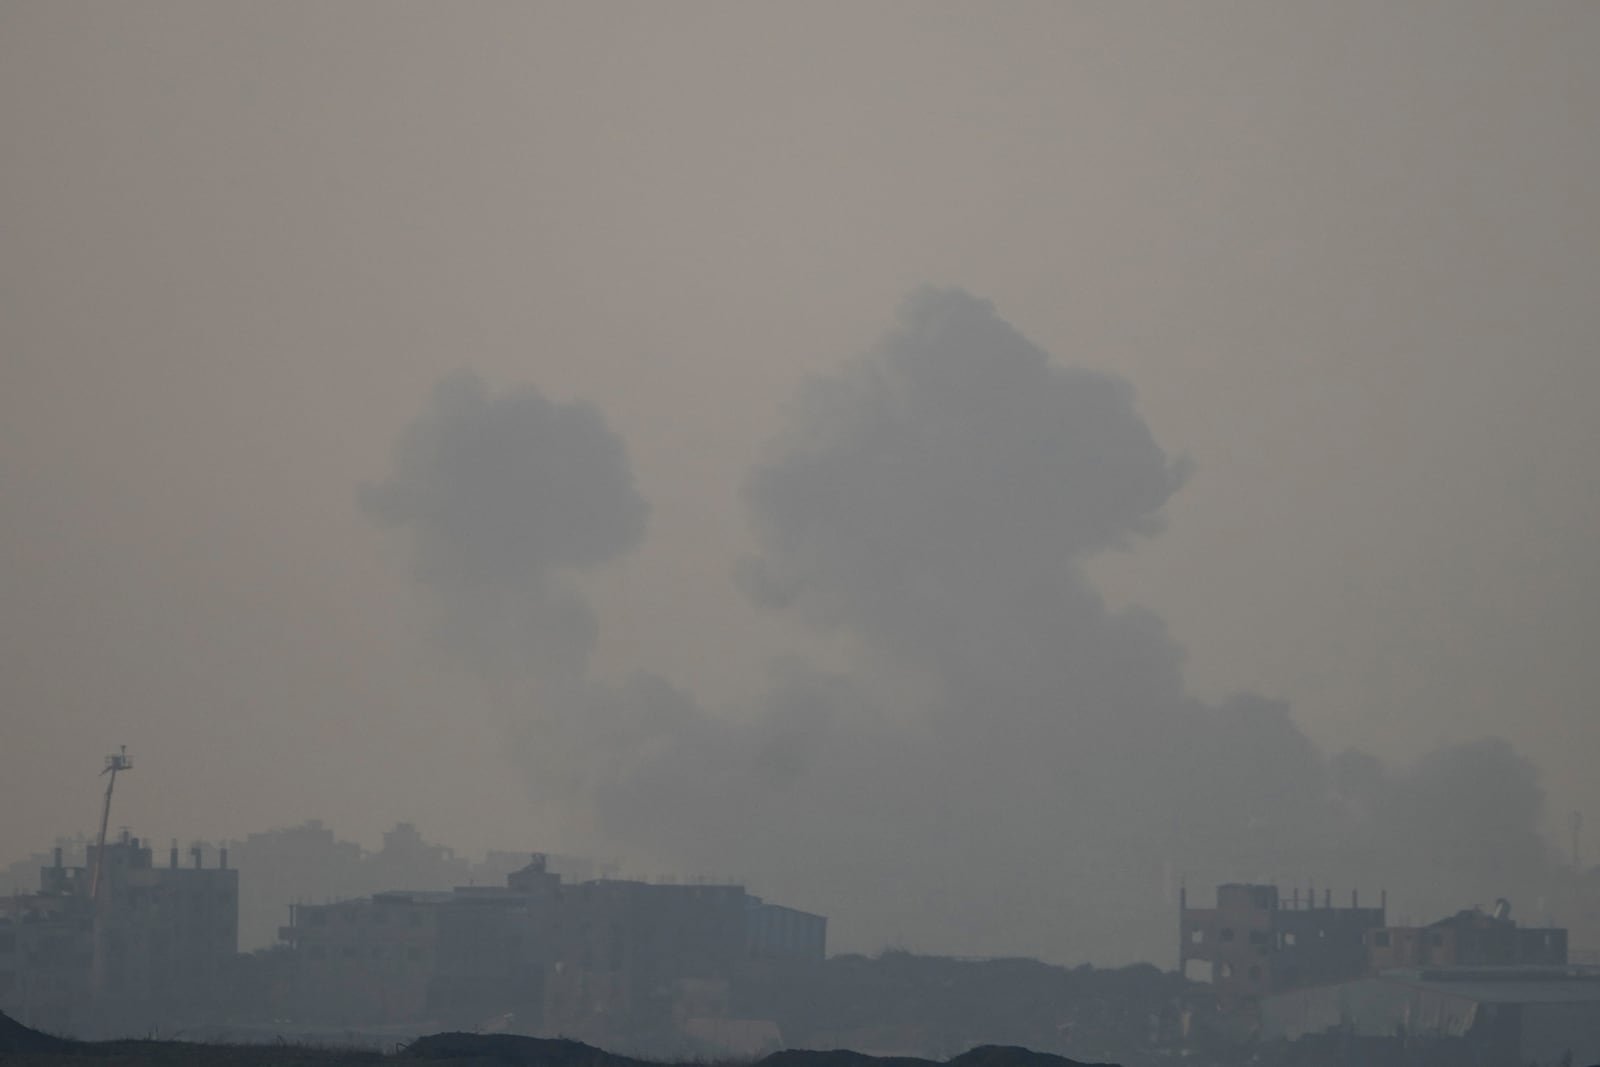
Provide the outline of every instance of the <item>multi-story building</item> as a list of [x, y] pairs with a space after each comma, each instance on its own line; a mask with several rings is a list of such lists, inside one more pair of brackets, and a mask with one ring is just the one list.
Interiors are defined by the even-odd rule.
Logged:
[[552, 968], [545, 1001], [545, 1019], [549, 1028], [593, 1041], [618, 1032], [658, 1034], [672, 1030], [676, 1016], [693, 1017], [718, 1010], [738, 966], [749, 956], [747, 893], [738, 885], [661, 885], [635, 881], [600, 881], [571, 886], [563, 896], [554, 938]]
[[818, 960], [825, 958], [827, 921], [825, 917], [762, 901], [760, 897], [746, 897], [746, 928], [747, 948], [750, 955], [756, 958]]
[[1371, 973], [1397, 968], [1429, 968], [1499, 966], [1565, 966], [1568, 962], [1568, 937], [1566, 929], [1550, 927], [1522, 928], [1510, 917], [1510, 902], [1499, 900], [1491, 913], [1471, 908], [1423, 927], [1389, 927], [1369, 931], [1365, 937]]
[[741, 886], [598, 880], [564, 885], [539, 855], [499, 887], [460, 887], [447, 893], [380, 893], [364, 899], [296, 907], [280, 936], [294, 948], [295, 1013], [311, 1020], [357, 1025], [423, 1022], [462, 1026], [510, 1016], [519, 1030], [599, 1039], [683, 1031], [688, 1020], [725, 1013], [728, 985], [750, 959], [823, 959], [826, 945], [826, 919], [752, 898]]
[[425, 1018], [429, 982], [438, 949], [439, 906], [450, 894], [393, 892], [362, 899], [291, 907], [290, 924], [279, 933], [294, 949], [289, 1011], [308, 1022], [379, 1023]]
[[1365, 937], [1369, 931], [1385, 926], [1385, 907], [1363, 908], [1354, 892], [1350, 907], [1335, 907], [1329, 890], [1325, 890], [1320, 904], [1309, 888], [1302, 903], [1298, 890], [1286, 901], [1274, 885], [1225, 884], [1218, 887], [1215, 908], [1189, 908], [1186, 891], [1180, 891], [1180, 969], [1186, 973], [1191, 960], [1210, 964], [1209, 976], [1224, 1011], [1253, 1002], [1268, 993], [1287, 988], [1338, 981], [1366, 974], [1368, 963]]
[[1222, 1011], [1254, 1006], [1265, 997], [1291, 990], [1333, 985], [1405, 968], [1562, 967], [1568, 963], [1567, 931], [1556, 928], [1520, 928], [1510, 917], [1510, 904], [1501, 899], [1491, 913], [1472, 908], [1423, 927], [1386, 925], [1386, 900], [1376, 908], [1362, 908], [1353, 892], [1350, 907], [1334, 907], [1330, 891], [1324, 890], [1320, 904], [1309, 889], [1302, 900], [1298, 889], [1285, 901], [1276, 886], [1227, 884], [1218, 887], [1215, 908], [1189, 908], [1186, 892], [1180, 894], [1180, 968], [1187, 972], [1190, 961], [1205, 961]]
[[92, 931], [89, 913], [68, 896], [32, 893], [0, 897], [0, 1011], [32, 1027], [61, 1033], [75, 1029], [88, 1005], [92, 956]]
[[32, 1024], [79, 1031], [91, 1016], [103, 1028], [127, 1019], [176, 1018], [205, 1013], [222, 988], [226, 970], [237, 952], [238, 872], [226, 868], [226, 852], [217, 868], [201, 868], [197, 849], [192, 867], [180, 867], [175, 844], [166, 867], [156, 867], [149, 847], [124, 833], [118, 841], [90, 849], [85, 867], [64, 865], [58, 849], [53, 863], [41, 870], [40, 892], [0, 899], [0, 949], [11, 947], [9, 964], [0, 959], [0, 1008]]

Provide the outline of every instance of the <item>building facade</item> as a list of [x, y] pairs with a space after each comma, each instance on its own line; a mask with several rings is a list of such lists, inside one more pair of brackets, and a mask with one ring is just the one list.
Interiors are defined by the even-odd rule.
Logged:
[[1510, 917], [1510, 904], [1502, 899], [1491, 912], [1471, 908], [1423, 927], [1391, 927], [1369, 931], [1365, 937], [1371, 973], [1394, 968], [1431, 968], [1469, 966], [1565, 966], [1568, 962], [1568, 934], [1565, 929], [1550, 927], [1522, 928]]
[[1191, 908], [1185, 890], [1180, 890], [1180, 971], [1188, 974], [1191, 960], [1207, 964], [1220, 1007], [1227, 1010], [1250, 1004], [1276, 990], [1344, 980], [1362, 975], [1368, 970], [1367, 933], [1385, 926], [1386, 907], [1361, 907], [1354, 891], [1349, 907], [1335, 907], [1330, 890], [1324, 890], [1320, 905], [1313, 890], [1308, 889], [1303, 900], [1297, 890], [1286, 900], [1275, 885], [1230, 883], [1218, 886], [1214, 908]]
[[656, 1038], [708, 1028], [704, 1020], [726, 1018], [729, 986], [752, 960], [822, 960], [826, 950], [825, 918], [762, 901], [736, 885], [658, 884], [624, 880], [592, 880], [568, 885], [549, 869], [541, 854], [509, 875], [504, 887], [467, 886], [444, 893], [383, 893], [356, 900], [297, 906], [279, 936], [293, 948], [293, 1014], [313, 1022], [384, 1025], [423, 1021], [444, 1026], [473, 1026], [500, 1019], [525, 1032], [614, 1041], [620, 1036]]
[[227, 868], [225, 850], [218, 867], [202, 868], [198, 849], [191, 850], [192, 864], [182, 867], [175, 844], [164, 867], [155, 865], [152, 848], [126, 833], [102, 849], [91, 845], [85, 866], [66, 866], [58, 849], [53, 863], [40, 871], [40, 891], [0, 899], [0, 1009], [30, 1025], [84, 1032], [91, 1021], [101, 1029], [129, 1019], [172, 1018], [206, 1015], [225, 983], [227, 971], [237, 953], [238, 874]]

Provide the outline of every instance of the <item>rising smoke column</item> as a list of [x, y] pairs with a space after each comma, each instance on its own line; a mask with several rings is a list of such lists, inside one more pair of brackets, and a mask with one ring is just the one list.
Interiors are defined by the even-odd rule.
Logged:
[[[961, 291], [929, 289], [910, 297], [895, 328], [866, 356], [805, 388], [787, 426], [744, 485], [758, 550], [740, 569], [740, 581], [756, 602], [856, 637], [887, 670], [913, 673], [929, 695], [916, 729], [915, 760], [895, 756], [878, 772], [905, 792], [948, 791], [961, 799], [909, 813], [920, 846], [974, 861], [972, 871], [940, 880], [959, 913], [988, 907], [1010, 913], [1023, 927], [1056, 939], [1089, 935], [1051, 893], [1091, 904], [1101, 927], [1159, 905], [1165, 868], [1190, 865], [1203, 840], [1211, 850], [1257, 847], [1268, 830], [1320, 806], [1321, 757], [1276, 703], [1248, 697], [1213, 708], [1185, 696], [1180, 651], [1153, 614], [1110, 610], [1082, 569], [1096, 553], [1127, 548], [1162, 529], [1161, 509], [1182, 484], [1187, 469], [1160, 449], [1124, 381], [1092, 370], [1059, 366], [996, 314], [992, 306]], [[1228, 842], [1218, 828], [1256, 819], [1256, 841]]]
[[[790, 659], [772, 665], [770, 690], [754, 706], [711, 713], [671, 681], [642, 673], [608, 684], [586, 673], [596, 622], [573, 578], [622, 557], [641, 541], [649, 508], [635, 487], [623, 443], [592, 407], [556, 404], [529, 387], [492, 394], [470, 374], [448, 378], [397, 446], [392, 477], [362, 494], [369, 515], [409, 535], [416, 573], [446, 644], [490, 679], [534, 678], [502, 712], [532, 771], [529, 794], [567, 810], [589, 847], [688, 872], [739, 872], [779, 898], [831, 914], [837, 939], [869, 948], [890, 941], [933, 951], [1119, 961], [1170, 957], [1173, 881], [1306, 880], [1427, 888], [1437, 862], [1450, 881], [1440, 901], [1505, 892], [1505, 854], [1526, 870], [1543, 869], [1536, 775], [1504, 742], [1450, 746], [1399, 772], [1356, 752], [1328, 761], [1278, 702], [1248, 695], [1210, 704], [1185, 693], [1181, 650], [1152, 612], [1112, 610], [1084, 574], [1086, 561], [1160, 532], [1163, 510], [1187, 472], [1160, 448], [1125, 382], [1104, 373], [1056, 364], [980, 300], [960, 291], [927, 289], [908, 299], [894, 328], [867, 354], [807, 384], [742, 490], [755, 542], [736, 579], [755, 604], [843, 636], [860, 654], [839, 674]], [[1465, 810], [1474, 815], [1471, 833], [1441, 834], [1437, 828]]]
[[595, 633], [595, 621], [587, 603], [570, 585], [570, 575], [606, 564], [634, 549], [643, 539], [650, 508], [635, 486], [624, 442], [591, 405], [554, 402], [527, 385], [492, 395], [478, 376], [464, 371], [440, 381], [426, 410], [407, 427], [394, 449], [392, 474], [384, 482], [364, 487], [360, 499], [368, 515], [409, 535], [415, 577], [428, 596], [439, 636], [450, 649], [488, 672], [526, 671], [582, 676]]
[[746, 481], [744, 492], [759, 550], [740, 570], [741, 583], [758, 603], [793, 610], [816, 625], [846, 629], [893, 660], [935, 672], [954, 693], [1035, 701], [1070, 696], [1058, 713], [1070, 716], [1133, 712], [1179, 700], [1178, 653], [1152, 615], [1113, 615], [1080, 572], [1083, 559], [1161, 530], [1161, 508], [1183, 481], [1183, 466], [1168, 460], [1137, 413], [1128, 384], [1091, 370], [1060, 367], [997, 316], [990, 305], [961, 291], [922, 290], [905, 303], [899, 327], [865, 358], [804, 389], [787, 428]]
[[[960, 797], [947, 824], [914, 810], [896, 830], [922, 829], [918, 846], [980, 861], [980, 870], [938, 883], [962, 915], [992, 908], [1058, 946], [1078, 942], [1083, 953], [1116, 959], [1131, 946], [1160, 959], [1166, 931], [1151, 918], [1170, 913], [1170, 878], [1186, 876], [1204, 891], [1223, 879], [1322, 880], [1406, 888], [1412, 899], [1482, 898], [1497, 883], [1508, 893], [1545, 869], [1536, 774], [1504, 741], [1449, 745], [1396, 773], [1378, 768], [1360, 817], [1338, 802], [1325, 756], [1293, 721], [1286, 704], [1247, 693], [1213, 705], [1184, 692], [1181, 651], [1150, 612], [1111, 610], [1085, 576], [1083, 564], [1100, 552], [1125, 549], [1162, 529], [1162, 510], [1188, 472], [1159, 448], [1126, 382], [1096, 371], [1056, 364], [980, 300], [960, 291], [927, 289], [905, 302], [896, 327], [867, 355], [804, 388], [785, 428], [744, 486], [758, 550], [740, 568], [741, 583], [756, 602], [857, 638], [886, 670], [912, 671], [927, 687], [913, 759], [891, 751], [879, 773], [908, 793], [922, 786]], [[1056, 900], [1004, 882], [1017, 871], [1048, 882]], [[1069, 919], [1069, 898], [1099, 925]], [[1443, 870], [1450, 885], [1442, 895], [1428, 888]], [[1014, 930], [988, 930], [986, 935], [1008, 941]]]

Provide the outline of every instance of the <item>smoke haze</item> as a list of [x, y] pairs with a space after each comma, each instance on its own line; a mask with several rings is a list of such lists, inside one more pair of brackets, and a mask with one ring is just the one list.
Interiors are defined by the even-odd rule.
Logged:
[[1596, 825], [1600, 606], [1599, 360], [1600, 292], [1600, 9], [1588, 4], [1359, 0], [1335, 5], [829, 4], [563, 5], [16, 3], [0, 12], [0, 776], [1, 864], [98, 823], [100, 757], [127, 743], [136, 767], [118, 786], [113, 823], [144, 837], [222, 840], [318, 817], [369, 850], [399, 820], [465, 854], [543, 847], [623, 862], [626, 873], [743, 874], [756, 892], [832, 915], [833, 946], [1166, 961], [1176, 886], [1244, 878], [1389, 892], [1393, 912], [1419, 919], [1507, 894], [1531, 916], [1573, 810]]
[[442, 381], [435, 389], [431, 406], [396, 445], [392, 479], [365, 488], [360, 500], [369, 514], [385, 524], [405, 528], [412, 540], [417, 581], [436, 598], [437, 626], [454, 650], [482, 658], [486, 670], [520, 669], [537, 662], [546, 670], [581, 669], [594, 639], [595, 622], [581, 598], [563, 583], [563, 575], [603, 564], [638, 546], [645, 530], [649, 507], [634, 487], [623, 444], [594, 408], [553, 403], [529, 387], [491, 398], [480, 379], [464, 371]]
[[[866, 355], [803, 386], [779, 435], [743, 483], [758, 550], [738, 567], [741, 585], [758, 604], [846, 634], [860, 652], [849, 669], [829, 672], [788, 657], [770, 666], [771, 689], [759, 703], [713, 715], [680, 687], [641, 671], [619, 684], [585, 676], [596, 621], [572, 588], [554, 605], [560, 626], [522, 625], [551, 613], [549, 586], [638, 546], [644, 514], [621, 443], [592, 408], [554, 405], [526, 386], [491, 397], [474, 377], [449, 378], [397, 447], [394, 476], [365, 495], [372, 514], [408, 532], [420, 584], [445, 607], [442, 637], [496, 683], [530, 669], [545, 682], [503, 709], [536, 805], [560, 805], [580, 839], [682, 870], [740, 871], [759, 885], [781, 885], [837, 918], [845, 937], [888, 936], [933, 951], [1138, 960], [1163, 954], [1172, 879], [1332, 877], [1408, 889], [1409, 897], [1449, 909], [1450, 895], [1537, 884], [1551, 863], [1537, 835], [1543, 800], [1532, 769], [1502, 740], [1439, 749], [1395, 774], [1359, 751], [1328, 761], [1279, 703], [1248, 695], [1212, 705], [1184, 693], [1180, 649], [1151, 612], [1111, 609], [1084, 574], [1085, 561], [1161, 531], [1163, 509], [1186, 477], [1140, 417], [1130, 385], [1102, 372], [1055, 363], [984, 302], [960, 290], [921, 289], [904, 302], [897, 325]], [[1447, 870], [1437, 902], [1426, 887]]]

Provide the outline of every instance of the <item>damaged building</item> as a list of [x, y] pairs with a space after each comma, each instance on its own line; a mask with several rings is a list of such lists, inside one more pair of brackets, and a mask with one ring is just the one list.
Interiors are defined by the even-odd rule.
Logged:
[[[1362, 907], [1354, 890], [1348, 907], [1334, 905], [1331, 890], [1324, 889], [1320, 904], [1314, 889], [1308, 887], [1303, 898], [1295, 888], [1286, 899], [1275, 885], [1228, 883], [1217, 888], [1214, 908], [1189, 907], [1187, 889], [1180, 891], [1179, 972], [1211, 982], [1223, 1010], [1248, 1006], [1274, 990], [1343, 980], [1365, 974], [1368, 968], [1367, 934], [1386, 925], [1386, 902], [1381, 895], [1379, 907]], [[1205, 964], [1205, 974], [1195, 974], [1190, 963]]]
[[1432, 968], [1466, 966], [1565, 966], [1568, 962], [1568, 935], [1565, 929], [1550, 927], [1521, 928], [1511, 917], [1511, 904], [1502, 897], [1489, 912], [1478, 909], [1467, 909], [1423, 927], [1388, 927], [1369, 931], [1365, 937], [1370, 971], [1404, 968]]
[[[1568, 932], [1556, 927], [1520, 927], [1511, 917], [1511, 904], [1502, 898], [1492, 910], [1467, 909], [1423, 927], [1390, 925], [1386, 921], [1386, 893], [1376, 908], [1360, 907], [1358, 892], [1351, 891], [1349, 907], [1335, 905], [1331, 891], [1293, 890], [1287, 898], [1273, 885], [1231, 883], [1218, 886], [1214, 908], [1189, 907], [1187, 890], [1180, 890], [1179, 969], [1190, 976], [1211, 982], [1223, 1010], [1249, 1007], [1269, 995], [1289, 989], [1330, 984], [1399, 968], [1444, 968], [1460, 966], [1565, 966], [1568, 962]], [[1205, 974], [1195, 974], [1191, 963], [1205, 964]]]
[[1184, 892], [1180, 902], [1180, 964], [1205, 963], [1229, 1033], [1254, 1036], [1265, 1042], [1300, 1042], [1306, 1055], [1331, 1064], [1374, 1062], [1401, 1054], [1433, 1057], [1440, 1062], [1551, 1064], [1600, 1060], [1600, 969], [1569, 966], [1567, 931], [1553, 927], [1520, 927], [1511, 916], [1511, 904], [1502, 898], [1491, 910], [1466, 909], [1424, 926], [1388, 926], [1383, 897], [1377, 909], [1362, 908], [1354, 892], [1349, 907], [1334, 907], [1331, 893], [1295, 892], [1286, 900], [1274, 885], [1219, 885], [1215, 908], [1190, 908]]

